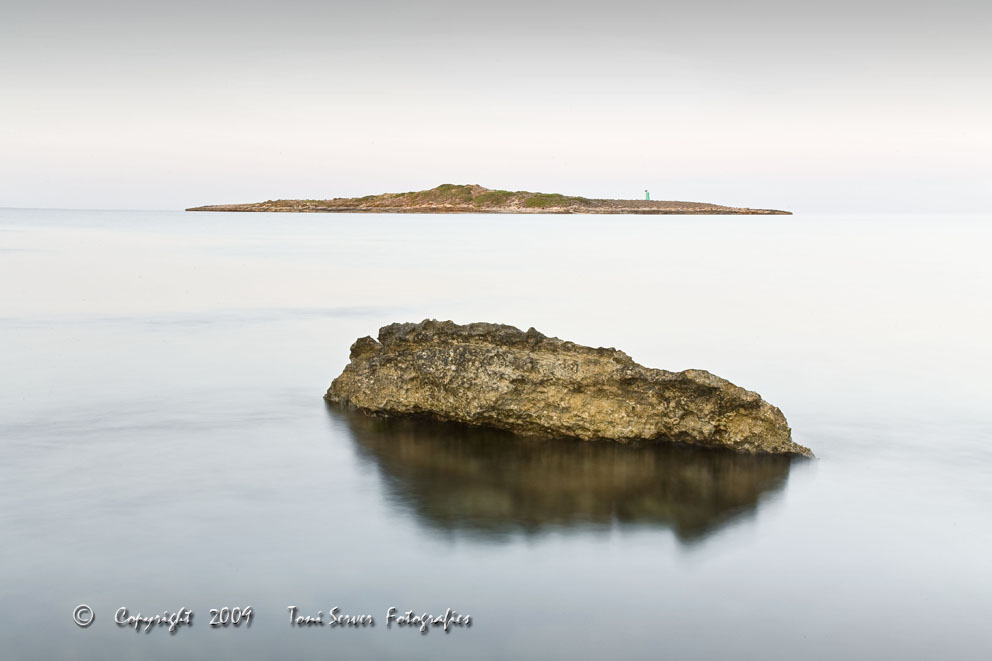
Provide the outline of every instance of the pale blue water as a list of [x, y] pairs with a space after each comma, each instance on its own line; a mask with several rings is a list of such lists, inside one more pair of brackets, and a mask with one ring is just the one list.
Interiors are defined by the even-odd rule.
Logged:
[[[297, 215], [0, 210], [0, 657], [5, 659], [358, 658], [987, 659], [992, 651], [992, 329], [992, 218], [915, 216], [698, 217]], [[327, 409], [320, 396], [346, 363], [349, 343], [387, 323], [428, 318], [511, 323], [590, 345], [617, 346], [648, 367], [707, 369], [760, 393], [786, 413], [797, 440], [815, 449], [817, 461], [793, 463], [672, 450], [529, 443], [447, 427], [381, 423]], [[473, 628], [427, 634], [384, 626], [388, 607], [438, 612], [450, 607], [473, 616]], [[140, 634], [113, 625], [119, 607], [146, 614], [187, 607], [195, 612], [193, 628]], [[287, 609], [292, 604], [308, 615], [338, 606], [347, 614], [373, 614], [377, 626], [366, 630], [291, 629]], [[211, 629], [209, 608], [252, 605], [252, 628]], [[70, 613], [81, 602], [93, 607], [97, 618], [89, 629], [75, 627]]]

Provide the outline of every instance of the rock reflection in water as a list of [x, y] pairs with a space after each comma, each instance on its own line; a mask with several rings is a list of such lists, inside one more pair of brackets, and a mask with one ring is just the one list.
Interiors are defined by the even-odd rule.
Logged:
[[330, 415], [347, 423], [361, 455], [379, 467], [390, 498], [408, 504], [422, 523], [434, 528], [496, 538], [520, 531], [531, 533], [554, 527], [561, 529], [618, 525], [669, 526], [683, 543], [695, 542], [737, 517], [755, 511], [763, 494], [781, 489], [786, 483], [791, 461], [789, 457], [740, 455], [722, 450], [703, 450], [667, 444], [633, 447], [615, 443], [527, 439], [504, 432], [417, 419], [377, 417], [329, 406]]

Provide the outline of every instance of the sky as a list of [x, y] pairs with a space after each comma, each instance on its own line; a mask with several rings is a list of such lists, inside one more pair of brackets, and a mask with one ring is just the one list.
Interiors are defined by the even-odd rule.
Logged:
[[326, 198], [423, 189], [447, 182], [611, 198], [640, 198], [648, 188], [653, 198], [820, 212], [992, 211], [992, 4], [988, 0], [810, 2], [775, 0], [479, 2], [369, 0], [345, 3], [307, 0], [199, 2], [0, 0], [0, 207], [179, 209], [194, 205], [285, 198]]

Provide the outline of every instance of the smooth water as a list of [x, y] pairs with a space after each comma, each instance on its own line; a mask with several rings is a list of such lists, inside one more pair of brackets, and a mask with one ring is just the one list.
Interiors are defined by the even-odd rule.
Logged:
[[[992, 647], [992, 218], [916, 216], [701, 217], [320, 215], [0, 210], [0, 656], [5, 659], [352, 658], [988, 659]], [[430, 318], [508, 323], [594, 346], [616, 346], [650, 367], [707, 369], [759, 393], [786, 413], [796, 440], [814, 449], [817, 460], [792, 462], [666, 447], [634, 449], [605, 444], [545, 443], [450, 426], [375, 419], [327, 408], [320, 396], [346, 363], [351, 342], [386, 323]], [[389, 609], [471, 614], [473, 627], [428, 632], [385, 626]], [[121, 606], [145, 614], [191, 608], [193, 627], [140, 633], [113, 623]], [[373, 629], [291, 628], [288, 606], [307, 616], [332, 609], [376, 618]], [[210, 608], [253, 606], [251, 627], [210, 627]], [[71, 611], [83, 602], [96, 612], [92, 627], [76, 627]]]

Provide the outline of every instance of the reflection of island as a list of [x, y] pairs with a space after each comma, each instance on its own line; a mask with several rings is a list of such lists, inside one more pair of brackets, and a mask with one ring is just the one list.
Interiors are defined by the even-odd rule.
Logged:
[[421, 420], [375, 417], [330, 407], [330, 414], [346, 422], [362, 455], [377, 464], [391, 497], [407, 504], [424, 524], [437, 528], [499, 537], [516, 531], [535, 532], [554, 527], [571, 528], [617, 524], [669, 525], [683, 543], [699, 539], [740, 515], [755, 510], [762, 495], [784, 487], [791, 461], [785, 456], [751, 456], [716, 450], [700, 450], [666, 444], [638, 447], [609, 443], [525, 439], [506, 433]]

